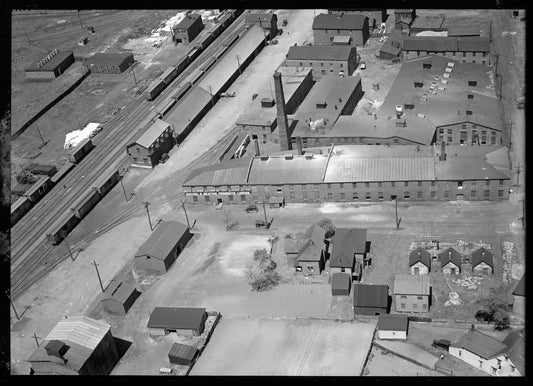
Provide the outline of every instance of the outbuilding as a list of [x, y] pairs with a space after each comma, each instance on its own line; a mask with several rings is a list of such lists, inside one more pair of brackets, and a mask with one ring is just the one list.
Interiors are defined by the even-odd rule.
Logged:
[[379, 285], [355, 283], [353, 289], [353, 295], [354, 315], [379, 315], [388, 313], [389, 308], [388, 286], [386, 285]]
[[523, 318], [525, 315], [525, 274], [524, 274], [514, 289], [512, 293], [513, 297], [513, 313]]
[[472, 274], [478, 276], [491, 276], [494, 272], [493, 253], [482, 247], [472, 253]]
[[193, 235], [186, 225], [173, 221], [170, 221], [159, 224], [144, 244], [138, 250], [135, 254], [135, 268], [142, 270], [164, 272], [168, 271], [172, 265]]
[[461, 256], [455, 249], [450, 247], [445, 250], [439, 254], [439, 258], [441, 266], [441, 271], [446, 274], [450, 274], [455, 275], [461, 273]]
[[108, 286], [105, 291], [101, 303], [104, 309], [108, 312], [122, 315], [126, 314], [136, 300], [141, 294], [137, 289], [133, 283], [128, 283], [120, 281], [117, 281]]
[[150, 331], [150, 335], [166, 335], [172, 332], [176, 332], [177, 334], [197, 336], [201, 335], [204, 330], [207, 317], [206, 308], [189, 308], [167, 307], [156, 307], [150, 315], [147, 326]]
[[65, 72], [67, 68], [71, 66], [75, 61], [74, 55], [72, 51], [62, 51], [54, 50], [38, 62], [25, 69], [26, 77], [27, 79], [36, 80], [48, 80], [53, 79]]
[[168, 356], [170, 363], [175, 364], [189, 366], [193, 364], [197, 356], [198, 352], [197, 347], [182, 344], [178, 343], [174, 343], [169, 352]]
[[324, 268], [325, 263], [325, 259], [324, 252], [323, 248], [316, 244], [312, 240], [308, 240], [300, 252], [297, 258], [297, 262], [296, 271], [302, 273], [306, 275], [320, 275]]
[[331, 279], [332, 296], [343, 295], [345, 296], [350, 294], [351, 280], [351, 276], [347, 273], [333, 273]]
[[378, 338], [383, 340], [388, 339], [398, 339], [405, 340], [407, 339], [408, 329], [409, 320], [407, 315], [397, 314], [382, 314], [379, 315], [377, 327], [378, 333]]
[[188, 44], [196, 38], [200, 32], [204, 29], [204, 25], [200, 14], [189, 14], [178, 24], [172, 27], [173, 35], [173, 40], [178, 43]]
[[93, 73], [118, 74], [124, 72], [128, 68], [134, 63], [134, 57], [132, 53], [122, 52], [120, 53], [97, 53], [90, 57], [86, 61], [86, 65], [89, 70]]
[[429, 253], [425, 249], [418, 247], [417, 249], [412, 251], [409, 256], [409, 260], [410, 272], [411, 275], [427, 275], [431, 270], [431, 257]]
[[172, 149], [176, 142], [174, 137], [174, 133], [170, 124], [160, 119], [156, 119], [152, 125], [131, 144], [127, 145], [126, 149], [127, 153], [130, 158], [131, 166], [136, 167], [153, 168], [158, 164], [163, 154], [168, 152]]
[[368, 261], [366, 257], [367, 255], [367, 229], [361, 229], [337, 228], [333, 240], [333, 244], [330, 261], [331, 273], [340, 272], [346, 272], [359, 279], [361, 269]]
[[394, 294], [395, 298], [396, 312], [429, 312], [431, 291], [430, 286], [430, 277], [427, 275], [414, 275], [396, 274], [394, 282]]

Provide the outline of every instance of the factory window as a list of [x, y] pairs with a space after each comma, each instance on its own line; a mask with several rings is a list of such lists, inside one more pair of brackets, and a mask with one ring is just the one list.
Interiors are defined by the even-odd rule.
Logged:
[[408, 187], [408, 181], [404, 181], [404, 187]]
[[198, 196], [192, 196], [193, 201], [194, 203], [198, 202]]
[[447, 191], [444, 191], [444, 198], [449, 198], [449, 193], [451, 192]]
[[289, 185], [289, 190], [294, 190], [294, 185]]
[[322, 61], [321, 64], [322, 68], [324, 65], [324, 63]]
[[417, 300], [423, 300], [423, 297], [421, 296], [417, 296]]
[[406, 308], [405, 305], [406, 307], [405, 303], [401, 303], [400, 306], [401, 309], [405, 309]]
[[401, 295], [400, 298], [403, 299], [407, 299], [407, 296], [405, 295]]
[[485, 183], [486, 186], [489, 186], [490, 184], [490, 180], [486, 180]]
[[410, 192], [404, 192], [404, 199], [410, 199]]
[[328, 183], [327, 186], [328, 189], [331, 189], [331, 183]]
[[138, 148], [136, 148], [138, 154], [140, 151], [140, 149]]
[[294, 191], [290, 191], [289, 193], [289, 197], [292, 201], [293, 200], [295, 199], [295, 195]]
[[431, 191], [431, 198], [435, 198], [436, 192], [435, 191]]
[[474, 52], [472, 53], [473, 57], [476, 57], [476, 52]]
[[474, 95], [472, 94], [468, 94], [467, 97], [469, 99], [474, 99]]
[[244, 201], [242, 202], [246, 201], [246, 195], [240, 195], [241, 199], [241, 201]]
[[501, 190], [498, 190], [498, 197], [503, 197], [503, 192], [505, 191]]
[[486, 57], [486, 52], [483, 52], [483, 55], [481, 56]]
[[491, 137], [491, 144], [496, 144], [496, 135], [493, 133]]
[[370, 183], [368, 182], [366, 182], [365, 185], [366, 188], [370, 187]]
[[276, 188], [276, 192], [278, 193], [282, 193], [283, 191], [281, 186], [279, 186]]
[[482, 135], [481, 140], [481, 144], [486, 144], [486, 136], [484, 135]]
[[332, 42], [333, 41], [333, 37], [330, 37], [330, 41]]
[[[466, 115], [470, 115], [469, 116], [473, 115], [473, 112], [470, 110], [466, 110]], [[466, 125], [462, 125], [464, 126], [465, 129], [466, 127]]]
[[477, 85], [477, 81], [468, 81], [468, 85], [471, 86], [475, 86]]
[[476, 198], [476, 190], [472, 190], [470, 194], [471, 198]]
[[330, 72], [333, 73], [334, 71], [334, 69], [330, 69]]
[[210, 202], [210, 197], [211, 196], [207, 195], [203, 197], [205, 197], [205, 202]]
[[395, 187], [396, 185], [396, 184], [393, 180], [391, 183], [391, 187]]
[[484, 197], [489, 197], [490, 195], [490, 191], [489, 190], [485, 190], [484, 193]]
[[301, 62], [299, 64], [301, 68], [303, 65], [303, 63]]
[[[466, 124], [462, 124], [461, 126], [462, 130], [466, 130]], [[461, 132], [461, 137], [463, 137], [463, 132]], [[464, 132], [465, 134], [467, 133], [465, 132]]]
[[345, 200], [345, 193], [343, 192], [340, 193], [340, 198], [341, 200]]
[[460, 358], [462, 355], [462, 351], [460, 350], [458, 350], [458, 354]]
[[412, 305], [413, 309], [418, 309], [418, 305], [419, 304], [415, 303]]
[[324, 69], [321, 70], [321, 75], [325, 75], [326, 73]]
[[501, 180], [500, 178], [499, 182], [499, 186], [503, 186], [504, 180]]
[[340, 183], [339, 186], [339, 188], [343, 189], [344, 188], [344, 184], [342, 183]]
[[463, 181], [458, 181], [457, 184], [458, 188], [461, 189], [463, 188]]
[[448, 128], [450, 129], [447, 129], [447, 132], [450, 136], [452, 133], [452, 129]]
[[456, 56], [456, 52], [452, 52], [452, 55], [455, 56]]
[[138, 158], [134, 157], [133, 156], [133, 160], [135, 163], [138, 162]]
[[427, 305], [426, 304], [422, 304], [423, 311], [424, 310], [428, 309], [427, 308]]
[[355, 189], [357, 184], [358, 183], [353, 182], [355, 183], [352, 183], [352, 188]]
[[378, 187], [382, 187], [382, 182], [378, 182]]
[[463, 52], [463, 57], [466, 57], [466, 52]]
[[228, 195], [228, 199], [231, 203], [232, 202], [234, 201], [234, 196], [232, 195]]
[[319, 189], [319, 184], [316, 184], [314, 185], [315, 189]]
[[366, 198], [365, 196], [366, 200], [371, 200], [371, 193], [370, 192], [366, 192]]
[[333, 198], [333, 193], [332, 192], [328, 192], [328, 197], [327, 195], [328, 199], [328, 200], [332, 200]]
[[421, 187], [422, 185], [422, 181], [418, 181], [418, 186]]
[[378, 198], [379, 200], [383, 200], [384, 198], [383, 192], [379, 192], [378, 194]]
[[434, 187], [435, 185], [435, 181], [431, 181], [431, 186]]
[[358, 200], [359, 199], [358, 197], [358, 193], [356, 192], [354, 192], [352, 196], [353, 201], [354, 200]]
[[343, 63], [340, 63], [340, 68], [343, 68]]
[[316, 200], [320, 199], [320, 192], [319, 191], [315, 191], [315, 199], [318, 199]]
[[423, 196], [423, 192], [422, 191], [418, 191], [417, 196], [418, 198], [422, 198]]
[[452, 141], [452, 137], [448, 136], [447, 139], [447, 143], [451, 143]]

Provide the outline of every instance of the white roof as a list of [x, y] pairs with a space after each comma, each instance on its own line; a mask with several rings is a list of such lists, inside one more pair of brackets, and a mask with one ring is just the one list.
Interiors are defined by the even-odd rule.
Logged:
[[56, 326], [52, 330], [45, 339], [46, 341], [57, 340], [75, 343], [81, 346], [94, 350], [110, 329], [110, 325], [103, 321], [94, 319], [84, 316], [77, 316], [60, 320]]

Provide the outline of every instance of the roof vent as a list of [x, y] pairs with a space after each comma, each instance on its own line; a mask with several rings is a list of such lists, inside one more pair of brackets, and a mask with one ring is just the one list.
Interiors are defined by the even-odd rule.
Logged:
[[260, 158], [262, 161], [267, 161], [269, 158], [269, 156], [267, 155], [261, 155]]
[[46, 352], [50, 356], [54, 356], [58, 358], [64, 359], [63, 357], [70, 347], [63, 342], [64, 341], [56, 340], [50, 340], [45, 347]]
[[316, 102], [316, 107], [319, 108], [326, 108], [327, 104], [326, 101], [322, 101], [324, 102]]

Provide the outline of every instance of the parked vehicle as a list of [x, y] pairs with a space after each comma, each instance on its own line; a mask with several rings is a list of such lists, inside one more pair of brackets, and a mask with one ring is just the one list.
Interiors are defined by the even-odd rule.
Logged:
[[256, 99], [258, 95], [259, 94], [253, 94], [252, 99], [252, 101]]
[[165, 163], [169, 158], [169, 157], [168, 153], [163, 153], [160, 159], [160, 163]]
[[270, 225], [271, 224], [263, 220], [256, 220], [256, 225], [255, 223], [256, 228], [266, 227], [264, 228], [269, 229]]
[[234, 91], [233, 93], [227, 92], [223, 92], [219, 95], [222, 97], [235, 97], [236, 93]]
[[449, 347], [451, 343], [449, 340], [445, 339], [434, 339], [432, 345], [433, 347], [443, 349], [447, 351], [448, 351]]
[[284, 26], [286, 26], [288, 23], [289, 22], [285, 19], [283, 19], [282, 24]]
[[366, 63], [365, 61], [361, 61], [360, 63], [360, 67], [362, 70], [366, 69]]
[[250, 205], [244, 210], [248, 213], [255, 212], [257, 213], [258, 211], [258, 209], [257, 205]]
[[271, 42], [272, 45], [277, 45], [279, 43], [277, 39], [273, 39]]

